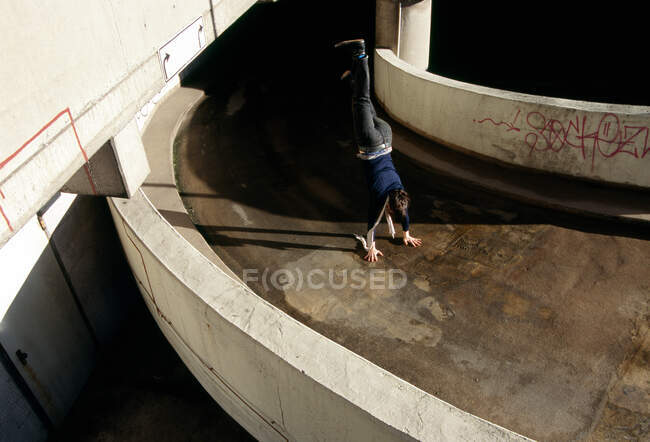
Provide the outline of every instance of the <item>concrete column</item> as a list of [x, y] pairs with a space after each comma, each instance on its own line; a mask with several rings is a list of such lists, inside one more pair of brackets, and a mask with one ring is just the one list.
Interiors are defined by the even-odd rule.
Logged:
[[402, 2], [401, 5], [399, 57], [408, 63], [421, 69], [427, 69], [429, 62], [430, 36], [431, 34], [431, 22], [432, 0], [424, 0], [415, 2]]
[[399, 57], [410, 64], [421, 69], [428, 69], [431, 28], [431, 22], [432, 0], [376, 0], [376, 47], [390, 49]]
[[124, 197], [130, 197], [135, 193], [150, 171], [138, 128], [135, 120], [132, 120], [109, 141], [108, 141], [89, 159], [88, 163], [78, 170], [69, 181], [60, 189], [65, 192], [87, 195], [94, 195]]
[[400, 4], [395, 0], [376, 0], [376, 40], [375, 47], [390, 49], [396, 54], [398, 54], [399, 48], [400, 20]]

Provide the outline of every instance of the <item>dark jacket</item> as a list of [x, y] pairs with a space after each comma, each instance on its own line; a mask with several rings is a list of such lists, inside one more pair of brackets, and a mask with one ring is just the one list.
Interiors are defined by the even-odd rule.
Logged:
[[[394, 165], [390, 153], [370, 160], [364, 160], [363, 163], [369, 194], [368, 221], [368, 231], [374, 226], [386, 201], [388, 194], [391, 190], [395, 190], [404, 189], [402, 183]], [[401, 220], [402, 227], [404, 231], [409, 231], [409, 218], [407, 213], [405, 218]]]

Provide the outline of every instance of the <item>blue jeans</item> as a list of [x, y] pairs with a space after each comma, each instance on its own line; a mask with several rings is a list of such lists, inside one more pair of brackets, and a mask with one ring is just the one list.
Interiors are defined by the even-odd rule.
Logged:
[[368, 57], [366, 56], [360, 59], [354, 59], [351, 71], [352, 75], [352, 104], [353, 126], [355, 139], [360, 151], [371, 152], [380, 150], [392, 146], [392, 131], [388, 123], [383, 120], [378, 118], [370, 97], [370, 80], [368, 64]]

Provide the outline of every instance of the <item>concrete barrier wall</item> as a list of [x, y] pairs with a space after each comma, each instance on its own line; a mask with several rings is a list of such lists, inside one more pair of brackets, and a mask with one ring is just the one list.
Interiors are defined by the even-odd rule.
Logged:
[[[105, 198], [89, 197], [61, 194], [27, 222], [0, 250], [0, 363], [12, 379], [0, 379], [8, 391], [18, 391], [21, 395], [10, 394], [0, 413], [0, 440], [45, 440], [48, 430], [61, 424], [85, 383], [94, 366], [98, 348], [113, 339], [139, 296], [122, 251]], [[23, 431], [34, 431], [39, 436], [16, 438], [8, 435]]]
[[[45, 440], [50, 429], [61, 424], [92, 369], [97, 348], [114, 337], [137, 294], [115, 233], [105, 199], [64, 194], [56, 200], [52, 198], [80, 169], [110, 138], [120, 173], [133, 166], [141, 144], [133, 116], [139, 124], [146, 120], [140, 108], [166, 86], [157, 50], [198, 17], [204, 27], [203, 48], [254, 4], [255, 0], [190, 0], [182, 2], [167, 0], [124, 1], [120, 0], [92, 0], [82, 1], [4, 2], [0, 22], [0, 48], [4, 57], [0, 77], [0, 201], [0, 373], [0, 396], [7, 399], [0, 413], [0, 440]], [[147, 172], [141, 167], [137, 174], [140, 181]], [[119, 142], [128, 129], [130, 140]], [[140, 183], [126, 180], [127, 185]]]
[[[254, 4], [256, 0], [149, 0], [134, 2], [119, 0], [78, 0], [80, 1], [6, 2], [0, 17], [0, 51], [3, 55], [3, 68], [0, 72], [0, 125], [4, 130], [0, 131], [0, 244], [5, 242], [77, 172], [98, 149], [132, 120], [136, 113], [166, 82], [158, 50], [184, 28], [199, 19], [204, 47]], [[88, 179], [92, 182], [92, 174], [87, 170]]]
[[390, 49], [377, 49], [375, 53], [375, 91], [377, 98], [391, 117], [423, 136], [466, 152], [513, 165], [608, 183], [636, 186], [650, 188], [650, 107], [595, 103], [536, 96], [494, 89], [451, 80], [414, 67], [396, 57]]
[[253, 435], [261, 440], [413, 440], [522, 440], [520, 436], [460, 410], [422, 391], [308, 328], [265, 301], [201, 254], [172, 228], [141, 191], [130, 199], [111, 199], [111, 212], [128, 260], [149, 309], [167, 338], [196, 377], [219, 404]]

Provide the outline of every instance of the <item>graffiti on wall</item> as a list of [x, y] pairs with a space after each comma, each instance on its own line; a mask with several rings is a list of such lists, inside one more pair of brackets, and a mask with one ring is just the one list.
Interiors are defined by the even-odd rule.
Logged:
[[642, 160], [650, 151], [648, 141], [650, 130], [648, 126], [628, 124], [617, 115], [613, 113], [606, 113], [598, 116], [590, 115], [577, 115], [571, 119], [563, 120], [552, 118], [539, 111], [531, 111], [524, 115], [518, 108], [511, 121], [498, 121], [491, 118], [473, 119], [476, 124], [489, 124], [509, 132], [518, 132], [523, 145], [529, 149], [529, 155], [539, 152], [547, 152], [557, 154], [567, 149], [577, 149], [585, 161], [590, 161], [592, 170], [597, 159], [608, 159], [623, 155], [627, 155]]
[[[75, 121], [69, 107], [61, 111], [35, 133], [17, 149], [11, 155], [0, 161], [0, 170], [13, 160], [30, 145], [58, 120], [67, 116], [69, 120], [69, 124], [72, 128], [76, 143], [84, 159], [84, 168], [93, 194], [97, 195], [96, 188], [88, 164], [88, 156], [85, 149], [82, 145], [75, 125]], [[10, 232], [14, 232], [14, 227], [12, 224], [9, 216], [0, 204], [0, 214], [4, 220], [6, 225]], [[0, 188], [0, 203], [6, 198], [4, 193]], [[0, 183], [1, 186], [5, 183]]]

